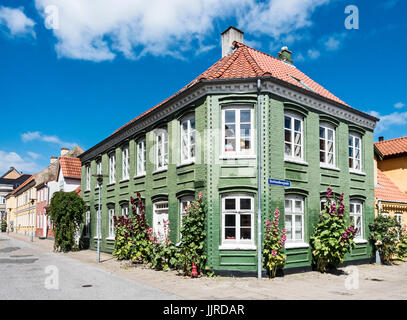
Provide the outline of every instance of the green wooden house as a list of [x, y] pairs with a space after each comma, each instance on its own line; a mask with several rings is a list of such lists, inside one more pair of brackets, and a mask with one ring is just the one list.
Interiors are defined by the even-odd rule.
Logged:
[[[101, 192], [101, 212], [102, 220], [101, 251], [112, 252], [114, 247], [113, 216], [129, 213], [129, 198], [139, 191], [145, 202], [147, 219], [155, 232], [163, 232], [163, 219], [169, 219], [171, 226], [170, 240], [178, 243], [180, 236], [179, 230], [184, 207], [201, 192], [207, 200], [207, 242], [208, 266], [220, 273], [257, 272], [258, 227], [257, 214], [260, 205], [262, 222], [277, 206], [283, 214], [283, 222], [287, 231], [286, 251], [288, 256], [285, 270], [311, 269], [309, 239], [318, 218], [328, 186], [337, 194], [344, 193], [347, 214], [360, 229], [356, 242], [357, 246], [347, 257], [346, 261], [367, 262], [372, 258], [372, 248], [368, 241], [368, 225], [374, 218], [373, 131], [378, 119], [351, 107], [293, 66], [292, 53], [284, 46], [275, 58], [243, 44], [243, 32], [231, 26], [222, 33], [222, 58], [177, 93], [120, 128], [111, 135], [82, 154], [82, 195], [89, 208], [85, 218], [84, 236], [88, 237], [91, 249], [96, 249], [96, 229], [99, 191], [95, 175], [104, 174]], [[289, 186], [269, 184], [269, 179], [289, 181]]]

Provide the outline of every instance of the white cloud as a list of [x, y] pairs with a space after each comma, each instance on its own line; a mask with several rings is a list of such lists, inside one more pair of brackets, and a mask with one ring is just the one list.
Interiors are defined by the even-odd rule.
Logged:
[[399, 109], [403, 108], [405, 105], [405, 104], [401, 102], [398, 102], [394, 104], [394, 108]]
[[27, 142], [36, 140], [46, 142], [58, 144], [59, 146], [64, 147], [72, 148], [76, 146], [77, 144], [75, 143], [62, 141], [59, 137], [55, 136], [45, 135], [38, 131], [34, 131], [36, 132], [28, 132], [21, 134], [21, 138], [23, 142]]
[[129, 59], [135, 59], [147, 54], [159, 56], [169, 55], [181, 58], [185, 52], [190, 51], [197, 42], [202, 48], [194, 49], [197, 53], [212, 49], [214, 43], [219, 44], [219, 38], [207, 39], [220, 20], [233, 19], [238, 22], [238, 26], [248, 33], [266, 34], [274, 38], [311, 25], [311, 15], [317, 7], [329, 2], [329, 0], [269, 0], [265, 1], [255, 0], [171, 0], [125, 0], [117, 1], [113, 4], [111, 0], [83, 0], [79, 1], [69, 0], [35, 0], [36, 7], [45, 20], [47, 16], [44, 9], [53, 4], [58, 8], [59, 19], [59, 28], [51, 30], [57, 39], [56, 48], [59, 57], [97, 61], [112, 60], [118, 53]]
[[38, 159], [38, 158], [42, 157], [42, 155], [37, 153], [28, 151], [27, 153], [30, 157], [34, 159]]
[[376, 117], [380, 119], [380, 120], [377, 124], [375, 131], [375, 133], [380, 133], [385, 131], [388, 129], [390, 129], [395, 126], [405, 126], [407, 123], [407, 112], [394, 112], [390, 114], [386, 115], [380, 115], [380, 113], [375, 111], [370, 111], [369, 114]]
[[11, 167], [13, 167], [20, 171], [22, 171], [25, 173], [33, 173], [38, 172], [41, 168], [42, 167], [30, 159], [23, 159], [20, 155], [15, 152], [8, 152], [0, 150], [0, 173], [3, 173], [7, 171]]
[[342, 43], [346, 36], [346, 33], [342, 33], [338, 34], [334, 34], [330, 35], [322, 40], [325, 50], [329, 51], [333, 51], [337, 50], [341, 47]]
[[11, 8], [0, 6], [0, 26], [3, 25], [7, 28], [8, 33], [12, 36], [24, 36], [29, 35], [33, 37], [37, 37], [36, 36], [34, 29], [35, 22], [31, 19], [27, 17], [24, 13], [22, 8]]
[[309, 49], [307, 52], [308, 57], [313, 60], [318, 58], [320, 55], [320, 51], [316, 49]]

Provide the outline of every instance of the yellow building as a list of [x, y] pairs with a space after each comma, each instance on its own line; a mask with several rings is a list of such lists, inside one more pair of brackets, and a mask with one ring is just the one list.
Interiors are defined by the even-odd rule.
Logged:
[[395, 217], [405, 226], [407, 226], [407, 136], [400, 138], [388, 140], [379, 139], [380, 141], [374, 145], [375, 151], [375, 187], [376, 209], [376, 213]]

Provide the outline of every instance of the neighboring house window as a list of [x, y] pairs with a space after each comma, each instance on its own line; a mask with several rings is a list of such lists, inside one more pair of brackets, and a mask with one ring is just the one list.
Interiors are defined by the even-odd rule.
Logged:
[[109, 158], [109, 183], [115, 183], [115, 170], [116, 172], [115, 165], [115, 156], [113, 153]]
[[359, 134], [353, 133], [349, 133], [349, 167], [351, 170], [360, 171], [362, 170], [361, 159], [361, 152], [362, 142], [361, 137]]
[[335, 131], [334, 127], [328, 124], [322, 123], [319, 128], [320, 146], [320, 163], [331, 167], [335, 167]]
[[300, 196], [286, 196], [285, 201], [285, 209], [284, 213], [285, 217], [285, 225], [287, 236], [287, 244], [292, 243], [304, 243], [304, 198]]
[[244, 245], [254, 245], [254, 226], [253, 222], [254, 218], [254, 201], [253, 197], [249, 195], [240, 194], [238, 195], [230, 195], [222, 197], [222, 244], [235, 246]]
[[90, 211], [87, 211], [85, 214], [85, 236], [88, 237], [90, 236]]
[[122, 216], [128, 216], [129, 214], [129, 205], [127, 204], [123, 204], [121, 207], [121, 212]]
[[224, 155], [250, 155], [254, 154], [254, 148], [253, 144], [254, 136], [253, 137], [254, 131], [253, 129], [254, 125], [253, 108], [249, 107], [226, 107], [222, 109], [222, 114], [223, 152]]
[[168, 219], [168, 201], [164, 201], [160, 202], [154, 203], [153, 224], [153, 231], [156, 237], [161, 241], [165, 240], [166, 233], [165, 224], [167, 223]]
[[86, 190], [90, 190], [90, 167], [88, 164], [86, 167]]
[[398, 222], [399, 222], [402, 227], [403, 225], [403, 217], [402, 213], [395, 213], [395, 217]]
[[127, 146], [123, 148], [122, 153], [122, 180], [130, 179], [129, 178], [129, 147]]
[[136, 174], [140, 176], [145, 174], [146, 170], [146, 141], [144, 138], [137, 143], [137, 172]]
[[0, 204], [5, 204], [5, 197], [4, 196], [0, 196]]
[[165, 169], [168, 165], [168, 135], [167, 130], [163, 129], [159, 129], [156, 133], [156, 159], [157, 169]]
[[[185, 196], [180, 199], [180, 219], [179, 230], [181, 230], [182, 224], [182, 220], [186, 211], [186, 208], [194, 201], [194, 197], [192, 196]], [[181, 232], [180, 234], [180, 239], [181, 237]]]
[[381, 215], [387, 217], [389, 217], [389, 213], [387, 212], [381, 212]]
[[350, 222], [354, 227], [358, 229], [355, 239], [363, 239], [363, 205], [361, 201], [355, 201], [355, 200], [350, 202]]
[[286, 113], [284, 117], [284, 136], [285, 146], [284, 150], [285, 154], [285, 159], [303, 160], [303, 118], [297, 115], [290, 113]]
[[114, 224], [114, 220], [115, 212], [114, 208], [109, 208], [108, 212], [109, 218], [109, 238], [113, 238], [115, 237]]
[[193, 162], [195, 159], [195, 119], [194, 115], [190, 115], [181, 121], [181, 162], [184, 163]]

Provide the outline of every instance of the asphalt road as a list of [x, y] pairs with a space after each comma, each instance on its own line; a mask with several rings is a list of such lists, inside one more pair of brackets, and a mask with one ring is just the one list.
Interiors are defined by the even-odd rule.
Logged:
[[9, 237], [5, 234], [0, 234], [0, 300], [14, 299], [92, 299], [116, 299], [120, 300], [127, 299], [147, 299], [151, 300], [174, 299], [180, 299], [176, 296], [168, 294], [135, 281], [123, 278], [107, 271], [56, 253], [50, 253], [38, 247], [17, 239]]

